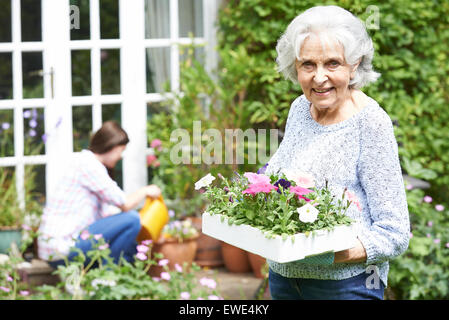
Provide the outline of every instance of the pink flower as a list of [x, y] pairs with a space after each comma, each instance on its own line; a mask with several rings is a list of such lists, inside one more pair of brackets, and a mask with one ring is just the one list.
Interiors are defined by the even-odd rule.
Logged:
[[210, 300], [220, 300], [220, 297], [219, 297], [215, 295], [209, 295], [208, 298]]
[[445, 209], [443, 205], [439, 204], [435, 206], [435, 209], [440, 212], [444, 210]]
[[25, 290], [22, 290], [18, 293], [22, 296], [28, 296], [29, 295], [29, 291]]
[[141, 242], [142, 244], [147, 246], [153, 242], [152, 240], [144, 240]]
[[269, 184], [263, 183], [260, 183], [256, 184], [250, 184], [247, 189], [242, 192], [244, 194], [249, 194], [254, 195], [261, 192], [268, 193], [272, 190], [276, 190], [279, 188]]
[[431, 236], [428, 232], [426, 235], [427, 238], [430, 238]]
[[180, 297], [182, 298], [180, 299], [187, 300], [190, 298], [190, 293], [188, 292], [181, 292]]
[[8, 282], [12, 282], [13, 280], [13, 278], [12, 277], [8, 275], [6, 279]]
[[449, 242], [444, 245], [448, 248], [449, 248]]
[[174, 267], [175, 267], [175, 268], [178, 272], [182, 273], [183, 271], [182, 267], [177, 263], [176, 263]]
[[292, 186], [289, 188], [290, 192], [294, 193], [299, 196], [302, 196], [307, 194], [313, 192], [312, 190], [298, 186]]
[[248, 180], [250, 184], [270, 184], [271, 182], [269, 177], [265, 175], [261, 174], [254, 173], [250, 172], [246, 172], [245, 174], [244, 172], [244, 178], [245, 176]]
[[158, 148], [159, 152], [161, 149], [162, 143], [160, 139], [155, 139], [151, 141], [150, 146], [152, 148]]
[[427, 223], [428, 227], [432, 227], [433, 226], [433, 222], [431, 221], [430, 221]]
[[96, 241], [97, 239], [97, 241], [103, 237], [103, 235], [101, 234], [95, 234], [94, 237]]
[[88, 230], [83, 230], [80, 236], [80, 238], [83, 240], [87, 240], [90, 236], [90, 232], [89, 234]]
[[154, 155], [148, 155], [147, 158], [147, 165], [152, 165], [153, 162], [157, 160], [157, 157]]
[[432, 197], [431, 197], [427, 195], [422, 199], [426, 202], [429, 203], [431, 203], [433, 201]]
[[162, 272], [161, 275], [161, 279], [168, 281], [172, 278], [171, 277], [169, 273], [167, 272]]
[[136, 258], [142, 261], [148, 260], [147, 259], [147, 255], [146, 257], [145, 253], [141, 252], [139, 252], [136, 254]]
[[2, 286], [0, 286], [0, 290], [1, 290], [7, 293], [10, 292], [10, 289], [6, 287]]
[[24, 230], [29, 231], [33, 230], [31, 228], [31, 227], [25, 224], [21, 224], [23, 225], [21, 226]]
[[211, 289], [215, 289], [217, 284], [216, 284], [215, 280], [205, 277], [204, 277], [200, 279], [200, 284], [207, 287]]
[[139, 245], [136, 247], [138, 252], [145, 253], [150, 249], [145, 245]]
[[414, 233], [410, 232], [409, 237], [410, 239], [413, 238], [413, 234]]
[[350, 202], [355, 204], [360, 212], [362, 209], [359, 201], [356, 195], [348, 190], [346, 190], [345, 193], [346, 196]]
[[101, 245], [97, 248], [100, 250], [104, 250], [108, 248], [109, 248], [109, 244], [106, 243], [106, 244]]
[[314, 177], [311, 175], [307, 173], [299, 171], [286, 171], [284, 173], [287, 179], [295, 182], [297, 186], [305, 188], [311, 188], [315, 187]]
[[169, 260], [167, 259], [163, 259], [159, 261], [158, 265], [161, 266], [166, 266], [169, 262]]
[[441, 241], [441, 240], [437, 238], [433, 240], [435, 241], [434, 242], [435, 244], [439, 244]]
[[413, 189], [413, 185], [409, 184], [406, 186], [407, 191], [408, 190], [412, 190]]
[[153, 277], [152, 279], [157, 282], [161, 281], [160, 280], [160, 278], [158, 277]]

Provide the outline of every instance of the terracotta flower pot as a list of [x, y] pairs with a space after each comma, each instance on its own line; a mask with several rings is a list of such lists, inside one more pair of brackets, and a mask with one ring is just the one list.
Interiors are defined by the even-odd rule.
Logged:
[[247, 251], [241, 249], [224, 242], [221, 242], [221, 246], [223, 258], [225, 266], [230, 272], [240, 273], [251, 272], [251, 266], [249, 260]]
[[258, 255], [248, 252], [248, 256], [250, 264], [254, 274], [257, 278], [264, 278], [264, 276], [262, 272], [262, 268], [263, 268], [266, 262], [266, 259]]
[[[187, 264], [187, 268], [190, 268], [195, 256], [197, 248], [197, 240], [198, 236], [192, 238], [183, 240], [182, 242], [176, 239], [165, 238], [161, 237], [158, 242], [155, 243], [152, 249], [153, 253], [163, 253], [163, 259], [168, 259], [168, 265], [169, 270], [175, 270], [175, 265], [177, 264], [183, 268], [185, 261]], [[152, 277], [159, 277], [161, 272], [165, 269], [161, 266], [157, 265], [150, 268], [149, 272]]]

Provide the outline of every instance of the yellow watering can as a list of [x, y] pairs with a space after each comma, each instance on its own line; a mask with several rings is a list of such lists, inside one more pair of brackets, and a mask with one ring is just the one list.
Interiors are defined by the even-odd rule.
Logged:
[[141, 230], [136, 239], [139, 242], [150, 239], [154, 241], [157, 241], [164, 226], [169, 220], [168, 210], [163, 200], [162, 196], [158, 197], [160, 198], [154, 199], [147, 196], [146, 201], [143, 207], [139, 212], [141, 223]]

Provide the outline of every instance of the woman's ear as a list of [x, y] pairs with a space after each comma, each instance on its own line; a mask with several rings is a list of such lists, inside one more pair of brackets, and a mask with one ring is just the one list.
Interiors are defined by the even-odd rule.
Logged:
[[350, 78], [351, 80], [355, 77], [355, 73], [362, 60], [362, 56], [355, 64], [351, 66]]

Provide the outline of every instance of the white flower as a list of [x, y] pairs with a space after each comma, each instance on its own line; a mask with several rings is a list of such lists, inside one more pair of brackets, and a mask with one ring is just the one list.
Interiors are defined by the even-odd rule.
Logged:
[[307, 204], [297, 209], [297, 213], [298, 211], [300, 221], [301, 221], [305, 223], [312, 223], [317, 219], [319, 211], [312, 205], [311, 204]]
[[195, 190], [198, 190], [211, 184], [214, 179], [215, 181], [215, 177], [213, 177], [210, 173], [208, 174], [195, 183]]

